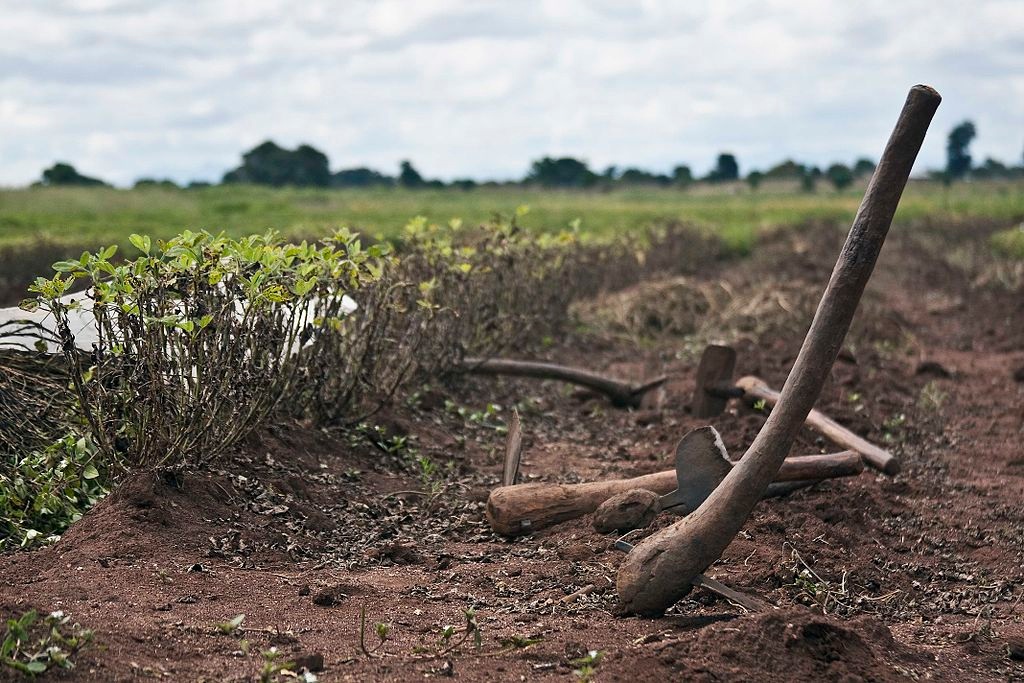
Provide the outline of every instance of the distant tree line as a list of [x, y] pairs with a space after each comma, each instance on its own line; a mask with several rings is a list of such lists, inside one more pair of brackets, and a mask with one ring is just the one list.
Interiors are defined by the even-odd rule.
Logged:
[[[431, 188], [449, 187], [470, 190], [480, 185], [519, 185], [566, 189], [579, 189], [652, 186], [684, 188], [696, 182], [715, 184], [745, 181], [754, 192], [766, 181], [796, 180], [804, 191], [814, 192], [820, 182], [827, 182], [837, 191], [845, 190], [858, 180], [870, 176], [876, 166], [872, 160], [863, 157], [850, 165], [836, 162], [824, 168], [787, 159], [765, 170], [751, 170], [743, 177], [736, 155], [722, 152], [707, 175], [697, 178], [688, 165], [678, 165], [669, 173], [656, 173], [633, 167], [622, 169], [612, 165], [600, 172], [591, 169], [585, 161], [572, 157], [545, 157], [533, 161], [526, 176], [519, 181], [482, 183], [466, 178], [446, 182], [426, 178], [407, 160], [400, 161], [397, 175], [393, 176], [365, 167], [349, 168], [331, 172], [327, 155], [305, 143], [293, 150], [282, 148], [272, 141], [265, 141], [242, 155], [242, 164], [224, 174], [222, 184], [251, 184], [277, 187], [362, 188], [378, 187]], [[929, 177], [947, 183], [967, 179], [1024, 178], [1024, 158], [1020, 166], [1012, 166], [988, 157], [981, 165], [974, 165], [969, 146], [978, 133], [972, 121], [964, 121], [952, 129], [947, 140], [947, 162], [944, 169], [929, 171]], [[44, 171], [38, 185], [105, 186], [101, 180], [80, 174], [70, 164], [59, 162]], [[135, 187], [179, 187], [169, 179], [140, 178]], [[195, 180], [187, 187], [203, 187], [211, 184]]]

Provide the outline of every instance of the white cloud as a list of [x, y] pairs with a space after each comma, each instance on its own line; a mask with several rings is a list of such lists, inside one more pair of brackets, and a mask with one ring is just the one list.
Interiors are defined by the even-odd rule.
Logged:
[[1019, 162], [1024, 135], [1024, 4], [1018, 0], [869, 2], [793, 0], [710, 2], [583, 0], [420, 0], [159, 2], [143, 0], [89, 0], [35, 3], [0, 0], [0, 184], [28, 184], [54, 160], [68, 160], [84, 171], [125, 185], [141, 175], [214, 178], [237, 162], [242, 151], [269, 137], [287, 146], [307, 141], [328, 153], [334, 167], [368, 165], [393, 173], [399, 159], [411, 158], [426, 176], [519, 177], [539, 154], [579, 154], [598, 168], [611, 164], [666, 170], [681, 162], [703, 172], [722, 149], [736, 152], [744, 169], [771, 164], [788, 155], [818, 164], [879, 154], [908, 86], [927, 81], [945, 96], [919, 165], [941, 166], [946, 132], [964, 117], [974, 119], [980, 129], [973, 154]]

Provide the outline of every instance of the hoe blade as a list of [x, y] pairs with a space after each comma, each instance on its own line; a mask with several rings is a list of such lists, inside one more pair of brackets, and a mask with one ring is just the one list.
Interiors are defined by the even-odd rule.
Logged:
[[677, 479], [677, 489], [661, 498], [662, 509], [668, 509], [675, 514], [687, 514], [699, 507], [730, 471], [732, 466], [725, 447], [717, 430], [710, 426], [693, 429], [683, 437], [677, 445], [675, 464]]
[[731, 383], [736, 361], [736, 351], [729, 346], [717, 345], [709, 345], [701, 356], [696, 377], [696, 386], [692, 402], [692, 411], [694, 416], [700, 418], [708, 418], [720, 415], [725, 409], [730, 396], [715, 390], [722, 385], [727, 385]]

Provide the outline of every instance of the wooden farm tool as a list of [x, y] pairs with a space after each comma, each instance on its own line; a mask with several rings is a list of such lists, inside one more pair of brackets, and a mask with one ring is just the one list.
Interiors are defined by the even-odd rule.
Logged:
[[[692, 586], [704, 588], [724, 598], [741, 606], [751, 612], [764, 612], [772, 609], [772, 605], [756, 597], [734, 589], [714, 579], [703, 574], [698, 574], [692, 581]], [[614, 547], [618, 550], [628, 553], [636, 547], [624, 540], [620, 539], [615, 542]]]
[[459, 367], [461, 371], [473, 374], [520, 376], [541, 379], [552, 379], [582, 386], [604, 395], [617, 407], [639, 407], [645, 394], [665, 383], [669, 377], [663, 375], [636, 385], [598, 374], [588, 370], [545, 362], [498, 359], [464, 358]]
[[[634, 478], [576, 484], [524, 484], [500, 487], [491, 492], [487, 506], [487, 516], [493, 530], [503, 535], [512, 536], [530, 532], [591, 513], [612, 496], [635, 489], [645, 489], [661, 495], [661, 508], [682, 514], [692, 512], [716, 488], [732, 467], [717, 431], [709, 426], [689, 432], [677, 445], [674, 469]], [[766, 495], [782, 495], [798, 488], [829, 478], [855, 475], [863, 471], [863, 464], [859, 455], [851, 450], [840, 453], [787, 458]]]
[[[748, 402], [763, 401], [770, 406], [776, 406], [781, 395], [763, 380], [754, 376], [745, 376], [733, 383], [732, 378], [737, 353], [730, 346], [710, 345], [705, 350], [698, 365], [697, 382], [691, 405], [693, 414], [698, 417], [707, 418], [722, 414], [729, 398], [740, 397]], [[805, 423], [840, 446], [858, 452], [867, 464], [890, 475], [896, 475], [900, 470], [900, 463], [892, 453], [869, 442], [815, 409], [808, 413]]]
[[933, 88], [918, 85], [911, 89], [899, 118], [871, 180], [800, 351], [776, 405], [753, 443], [715, 491], [692, 514], [641, 541], [625, 558], [618, 571], [617, 582], [621, 613], [660, 614], [690, 591], [701, 574], [718, 559], [737, 534], [779, 470], [795, 438], [817, 398], [840, 349], [864, 289], [870, 277], [925, 134], [941, 98]]

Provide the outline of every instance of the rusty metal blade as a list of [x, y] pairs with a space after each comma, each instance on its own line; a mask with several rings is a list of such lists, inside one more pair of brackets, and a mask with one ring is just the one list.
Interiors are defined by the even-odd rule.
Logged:
[[675, 465], [678, 489], [661, 497], [662, 509], [676, 508], [671, 512], [686, 514], [700, 506], [731, 470], [732, 465], [719, 433], [711, 425], [691, 430], [677, 444]]

